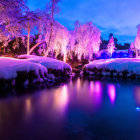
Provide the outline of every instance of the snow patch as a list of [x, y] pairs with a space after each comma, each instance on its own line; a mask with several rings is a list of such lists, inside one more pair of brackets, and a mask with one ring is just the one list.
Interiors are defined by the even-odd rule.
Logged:
[[100, 69], [102, 70], [102, 74], [104, 75], [108, 75], [109, 73], [105, 71], [107, 70], [112, 71], [115, 73], [112, 75], [117, 75], [117, 73], [119, 73], [121, 77], [123, 71], [124, 73], [125, 71], [128, 72], [128, 75], [135, 74], [139, 75], [140, 73], [140, 59], [136, 58], [118, 58], [116, 59], [106, 59], [96, 60], [90, 63], [85, 65], [84, 68], [85, 68], [87, 73], [91, 74], [92, 70], [95, 69], [99, 70]]
[[35, 73], [40, 80], [40, 75], [41, 77], [45, 77], [46, 74], [47, 76], [47, 69], [45, 67], [38, 63], [37, 65], [37, 63], [33, 63], [27, 60], [16, 59], [12, 58], [4, 57], [0, 57], [0, 79], [4, 79], [6, 80], [10, 79], [14, 79], [18, 76], [18, 72], [22, 72], [26, 71], [27, 73], [31, 71], [35, 71]]
[[65, 71], [63, 70], [65, 69], [70, 69], [68, 70], [72, 71], [72, 69], [70, 65], [62, 61], [47, 57], [40, 56], [30, 55], [21, 55], [17, 57], [20, 59], [26, 59], [31, 62], [36, 63], [38, 63], [42, 65], [48, 69], [52, 69]]

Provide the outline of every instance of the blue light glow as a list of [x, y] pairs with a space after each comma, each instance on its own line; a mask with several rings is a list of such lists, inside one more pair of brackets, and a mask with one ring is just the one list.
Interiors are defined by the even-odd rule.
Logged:
[[136, 110], [139, 111], [140, 111], [140, 107], [136, 107]]

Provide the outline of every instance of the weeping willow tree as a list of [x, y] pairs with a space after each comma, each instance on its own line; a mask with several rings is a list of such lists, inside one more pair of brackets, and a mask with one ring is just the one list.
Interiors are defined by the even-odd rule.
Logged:
[[[51, 39], [50, 46], [48, 49], [48, 52], [55, 53], [55, 57], [57, 57], [60, 53], [63, 57], [63, 61], [67, 62], [66, 61], [67, 57], [67, 46], [69, 42], [70, 36], [70, 34], [68, 30], [66, 29], [68, 28], [66, 28], [59, 23], [57, 22], [56, 21], [53, 27], [53, 30]], [[49, 38], [50, 40], [49, 35], [50, 33], [48, 32], [45, 37], [45, 41], [48, 42], [49, 42]]]
[[101, 40], [100, 37], [101, 33], [99, 29], [91, 22], [89, 22], [85, 24], [81, 24], [77, 22], [75, 25], [75, 30], [71, 32], [71, 38], [70, 43], [71, 49], [77, 56], [80, 61], [82, 57], [82, 56], [86, 59], [92, 59], [93, 55], [94, 54], [98, 54], [100, 48], [100, 44]]
[[138, 28], [136, 37], [134, 43], [134, 45], [136, 53], [136, 57], [140, 57], [140, 25], [138, 25]]
[[49, 21], [50, 26], [49, 24], [50, 32], [49, 31], [50, 35], [49, 33], [49, 39], [47, 44], [47, 48], [48, 48], [45, 54], [47, 56], [48, 55], [48, 51], [50, 48], [51, 46], [52, 48], [51, 44], [53, 33], [54, 23], [55, 25], [54, 15], [58, 13], [59, 11], [59, 9], [57, 5], [60, 0], [50, 0], [49, 4], [48, 2], [47, 5], [47, 10], [49, 11], [50, 17], [50, 21], [49, 19], [50, 23]]

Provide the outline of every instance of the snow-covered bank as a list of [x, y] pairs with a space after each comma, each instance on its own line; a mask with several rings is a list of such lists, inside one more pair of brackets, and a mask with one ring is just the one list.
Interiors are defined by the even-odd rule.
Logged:
[[53, 59], [45, 57], [29, 56], [21, 56], [19, 57], [23, 59], [20, 59], [4, 57], [0, 57], [0, 87], [5, 87], [9, 86], [26, 85], [37, 83], [46, 82], [50, 82], [50, 81], [54, 82], [57, 80], [61, 79], [61, 77], [70, 76], [71, 72], [71, 66], [66, 63]]
[[32, 83], [39, 82], [46, 80], [47, 72], [47, 70], [43, 65], [35, 63], [30, 62], [26, 60], [21, 60], [12, 58], [4, 57], [0, 57], [0, 81], [1, 86], [4, 82], [9, 81], [10, 81], [11, 85], [19, 84], [19, 80], [21, 84], [27, 84], [29, 82], [34, 82]]
[[84, 74], [87, 75], [95, 75], [112, 76], [125, 77], [140, 78], [140, 59], [132, 58], [120, 58], [116, 59], [108, 59], [96, 60], [90, 63], [85, 65], [83, 69]]
[[21, 55], [17, 57], [20, 59], [26, 59], [31, 62], [36, 63], [38, 63], [42, 65], [48, 69], [48, 73], [54, 74], [56, 76], [67, 76], [71, 74], [72, 70], [71, 66], [68, 64], [62, 61], [57, 60], [52, 58], [46, 57], [37, 56], [31, 55]]
[[71, 70], [71, 66], [68, 64], [62, 61], [47, 57], [40, 56], [30, 55], [21, 55], [17, 57], [20, 59], [27, 59], [32, 62], [36, 63], [40, 63], [41, 64], [47, 68], [49, 69], [49, 68], [57, 70], [61, 70], [64, 71], [62, 70], [67, 69]]

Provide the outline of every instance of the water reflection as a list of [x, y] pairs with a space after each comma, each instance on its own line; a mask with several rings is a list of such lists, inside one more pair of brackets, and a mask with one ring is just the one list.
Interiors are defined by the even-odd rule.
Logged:
[[59, 89], [54, 92], [54, 105], [55, 109], [56, 109], [60, 112], [64, 112], [68, 103], [68, 95], [69, 97], [68, 93], [68, 89], [67, 85], [63, 85], [62, 88]]
[[110, 99], [110, 101], [113, 105], [114, 104], [116, 96], [116, 90], [115, 85], [111, 84], [109, 84], [108, 87], [108, 95]]
[[25, 101], [25, 119], [30, 119], [32, 111], [32, 106], [31, 99], [30, 98], [26, 98]]
[[79, 91], [81, 90], [81, 82], [80, 78], [78, 78], [76, 84], [77, 82], [76, 86], [78, 92]]
[[101, 86], [101, 82], [97, 81], [95, 83], [95, 92], [101, 94], [101, 91], [102, 87]]
[[98, 107], [96, 109], [101, 105], [102, 101], [102, 91], [101, 82], [97, 81], [93, 82], [95, 81], [90, 81], [89, 85], [89, 89], [91, 96], [92, 94], [93, 99], [93, 103], [95, 107]]
[[[91, 81], [85, 80], [78, 78], [62, 86], [56, 88], [50, 89], [45, 89], [40, 91], [34, 92], [37, 94], [31, 94], [30, 96], [20, 97], [15, 99], [10, 97], [8, 100], [0, 101], [0, 139], [10, 139], [11, 134], [16, 139], [20, 139], [17, 134], [17, 131], [24, 136], [28, 136], [24, 139], [29, 139], [31, 134], [32, 138], [30, 139], [35, 139], [37, 135], [39, 140], [45, 137], [46, 135], [45, 139], [73, 139], [73, 136], [81, 140], [84, 139], [93, 139], [92, 136], [94, 136], [98, 139], [118, 140], [120, 139], [135, 140], [136, 135], [138, 136], [140, 130], [139, 125], [140, 119], [138, 111], [140, 111], [140, 86], [130, 86], [126, 84], [120, 84], [120, 88], [116, 88], [117, 84], [105, 82], [97, 81]], [[49, 138], [46, 136], [50, 136]]]
[[139, 111], [140, 111], [140, 107], [136, 107], [136, 110]]
[[28, 114], [31, 112], [31, 99], [27, 98], [25, 101], [25, 105], [26, 111]]
[[93, 93], [94, 91], [94, 82], [92, 81], [90, 81], [89, 87], [90, 93]]
[[135, 93], [136, 105], [136, 110], [139, 111], [140, 111], [140, 87], [135, 87]]

